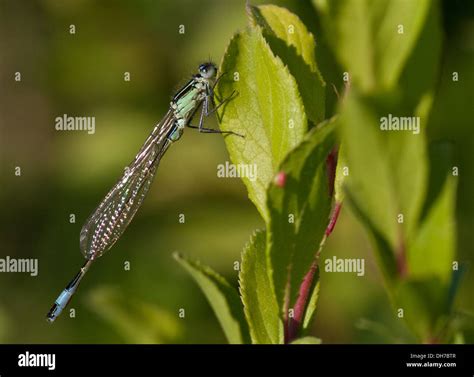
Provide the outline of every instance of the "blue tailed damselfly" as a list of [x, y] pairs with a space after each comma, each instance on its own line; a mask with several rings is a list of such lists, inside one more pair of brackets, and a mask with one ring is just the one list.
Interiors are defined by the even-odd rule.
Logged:
[[[124, 174], [112, 188], [85, 223], [80, 234], [80, 250], [87, 260], [80, 270], [57, 298], [47, 315], [47, 320], [52, 323], [66, 307], [93, 261], [110, 249], [121, 236], [141, 205], [151, 185], [159, 163], [169, 146], [180, 138], [185, 127], [197, 128], [200, 132], [230, 134], [241, 136], [231, 131], [221, 131], [203, 127], [204, 116], [208, 116], [228, 100], [223, 101], [216, 107], [210, 109], [213, 99], [213, 89], [219, 78], [216, 79], [217, 67], [211, 62], [199, 65], [199, 71], [189, 81], [173, 98], [170, 104], [170, 108], [164, 117], [153, 130], [132, 162], [125, 170]], [[200, 107], [201, 111], [198, 126], [193, 126], [189, 123]]]

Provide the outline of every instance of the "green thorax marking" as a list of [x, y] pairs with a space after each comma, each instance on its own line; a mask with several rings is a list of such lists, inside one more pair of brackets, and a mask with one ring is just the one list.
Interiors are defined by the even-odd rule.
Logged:
[[195, 77], [184, 86], [173, 99], [170, 106], [173, 108], [176, 121], [175, 120], [176, 125], [168, 137], [173, 142], [178, 140], [181, 136], [185, 127], [198, 107], [207, 95], [207, 90], [209, 86], [209, 82], [205, 79], [199, 77]]
[[171, 104], [175, 112], [176, 119], [183, 119], [187, 123], [195, 110], [200, 104], [207, 94], [207, 90], [208, 84], [207, 80], [200, 78], [194, 78], [180, 91], [179, 95], [174, 98]]

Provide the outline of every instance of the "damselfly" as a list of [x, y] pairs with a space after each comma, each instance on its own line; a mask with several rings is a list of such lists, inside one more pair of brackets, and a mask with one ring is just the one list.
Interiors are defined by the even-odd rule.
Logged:
[[[216, 79], [217, 69], [213, 63], [204, 63], [199, 66], [199, 72], [192, 77], [189, 81], [173, 98], [170, 104], [170, 108], [162, 120], [153, 130], [132, 162], [125, 170], [123, 175], [108, 193], [85, 223], [80, 234], [80, 249], [86, 261], [80, 270], [57, 298], [47, 315], [47, 320], [53, 322], [67, 305], [93, 262], [111, 248], [121, 236], [141, 205], [150, 187], [160, 161], [169, 146], [180, 138], [185, 127], [197, 128], [200, 132], [209, 133], [231, 134], [242, 136], [230, 131], [222, 131], [203, 127], [204, 116], [208, 116], [229, 99], [224, 100], [217, 106], [213, 107], [213, 89], [220, 77]], [[201, 109], [198, 126], [191, 126], [191, 120], [198, 110]]]

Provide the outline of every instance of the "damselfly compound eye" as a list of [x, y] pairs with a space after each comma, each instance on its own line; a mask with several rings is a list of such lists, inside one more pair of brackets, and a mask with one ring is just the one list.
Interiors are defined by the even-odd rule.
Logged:
[[208, 79], [212, 78], [216, 76], [217, 70], [216, 66], [212, 63], [208, 62], [210, 63], [204, 63], [199, 66], [199, 72], [202, 77]]

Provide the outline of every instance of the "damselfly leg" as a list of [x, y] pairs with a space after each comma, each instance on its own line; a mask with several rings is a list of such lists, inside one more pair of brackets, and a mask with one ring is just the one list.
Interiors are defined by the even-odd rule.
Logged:
[[188, 128], [198, 129], [200, 133], [208, 133], [225, 134], [238, 136], [244, 138], [244, 136], [238, 133], [231, 131], [223, 131], [204, 127], [204, 116], [209, 116], [217, 111], [220, 107], [234, 98], [236, 91], [234, 90], [231, 95], [226, 98], [219, 103], [219, 105], [215, 106], [211, 109], [209, 109], [211, 101], [210, 98], [212, 98], [212, 90], [210, 95], [205, 97], [203, 101], [199, 122], [198, 126], [194, 126], [188, 123]]

